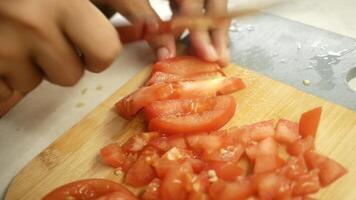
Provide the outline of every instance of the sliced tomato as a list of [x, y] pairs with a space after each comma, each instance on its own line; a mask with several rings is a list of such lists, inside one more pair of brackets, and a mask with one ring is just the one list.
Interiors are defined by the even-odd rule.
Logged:
[[110, 193], [104, 196], [100, 197], [94, 200], [137, 200], [139, 199], [135, 197], [130, 194], [130, 195], [125, 193], [119, 192], [112, 192], [114, 193]]
[[125, 182], [130, 185], [136, 187], [140, 187], [145, 185], [151, 182], [154, 178], [156, 176], [153, 167], [148, 163], [150, 161], [147, 156], [141, 155], [133, 165], [129, 169], [125, 177]]
[[122, 146], [122, 148], [124, 151], [131, 152], [138, 152], [142, 150], [147, 146], [150, 141], [156, 138], [158, 138], [160, 137], [160, 133], [156, 132], [145, 132], [141, 133], [135, 134], [128, 139]]
[[248, 126], [248, 130], [252, 139], [252, 140], [259, 141], [260, 141], [268, 137], [273, 137], [275, 133], [275, 128], [273, 119], [268, 121], [263, 121], [252, 124]]
[[210, 199], [208, 194], [207, 193], [210, 183], [207, 171], [202, 171], [197, 177], [193, 177], [192, 182], [193, 180], [191, 191], [189, 193], [188, 200], [208, 200]]
[[276, 127], [276, 131], [275, 138], [278, 142], [286, 144], [290, 144], [295, 142], [300, 138], [299, 131], [299, 126], [297, 123], [289, 121], [284, 119], [280, 119], [277, 123]]
[[216, 161], [214, 162], [210, 162], [208, 166], [209, 169], [213, 169], [216, 173], [218, 177], [226, 181], [234, 181], [238, 177], [245, 174], [245, 170], [241, 168], [238, 164], [239, 163], [227, 162]]
[[213, 182], [209, 189], [209, 194], [212, 200], [243, 200], [248, 198], [253, 195], [255, 191], [255, 187], [253, 183], [248, 179], [247, 178], [243, 178], [233, 182], [228, 182], [221, 180], [219, 180], [215, 182]]
[[299, 122], [299, 131], [300, 135], [304, 138], [308, 136], [311, 136], [315, 138], [317, 131], [319, 125], [322, 108], [320, 107], [316, 107], [318, 108], [313, 109], [302, 114], [302, 115]]
[[153, 65], [153, 72], [158, 72], [156, 71], [185, 76], [190, 76], [198, 74], [202, 74], [214, 72], [218, 72], [217, 71], [222, 73], [221, 68], [215, 63], [204, 61], [196, 57], [190, 56], [178, 56], [176, 57], [157, 62]]
[[276, 173], [272, 172], [273, 173], [260, 174], [255, 180], [257, 183], [258, 192], [260, 199], [290, 199], [292, 195], [292, 183], [288, 180], [282, 176], [277, 175]]
[[250, 145], [245, 148], [245, 152], [247, 156], [250, 160], [250, 161], [254, 162], [255, 161], [258, 147], [258, 145], [252, 145], [254, 144]]
[[336, 181], [339, 178], [344, 175], [348, 172], [344, 167], [335, 161], [325, 156], [324, 156], [312, 151], [309, 151], [305, 153], [305, 160], [307, 164], [310, 169], [317, 169], [321, 172], [319, 172], [319, 176], [320, 182], [323, 187], [325, 187]]
[[176, 99], [161, 101], [155, 101], [146, 106], [144, 109], [145, 116], [147, 120], [149, 120], [157, 117], [174, 116], [182, 116], [186, 115], [203, 113], [204, 112], [213, 109], [214, 105], [215, 105], [217, 100], [216, 97], [201, 97], [203, 98], [187, 99]]
[[291, 144], [287, 146], [287, 151], [290, 155], [295, 156], [303, 155], [306, 152], [314, 149], [314, 139], [312, 136], [308, 136], [308, 137], [297, 140], [296, 142]]
[[303, 175], [306, 173], [307, 173], [308, 169], [304, 160], [303, 156], [296, 157], [292, 156], [291, 156], [283, 167], [279, 169], [279, 173], [288, 178], [289, 179], [294, 180]]
[[178, 133], [189, 134], [196, 133], [200, 132], [217, 130], [223, 126], [231, 119], [235, 112], [236, 104], [234, 98], [231, 96], [225, 95], [227, 96], [217, 96], [216, 99], [215, 104], [211, 110], [202, 113], [182, 116], [175, 116], [159, 117], [149, 120], [149, 130], [159, 131], [166, 134], [180, 134]]
[[182, 134], [178, 134], [176, 135], [168, 136], [164, 136], [153, 139], [149, 142], [149, 145], [153, 146], [160, 150], [161, 152], [165, 152], [174, 147], [180, 148], [181, 149], [185, 149], [187, 146], [185, 139]]
[[123, 149], [116, 144], [109, 144], [101, 149], [100, 152], [101, 159], [105, 162], [104, 163], [112, 167], [117, 168], [122, 168], [120, 169], [126, 172], [129, 168], [137, 159], [137, 154], [133, 153], [128, 153], [122, 150]]
[[161, 181], [159, 178], [155, 178], [149, 183], [145, 189], [145, 190], [141, 197], [142, 200], [160, 200], [160, 196], [159, 192]]
[[192, 185], [191, 186], [192, 181], [191, 179], [193, 176], [193, 171], [190, 166], [189, 164], [183, 163], [168, 171], [168, 172], [165, 177], [164, 175], [160, 189], [160, 194], [162, 199], [165, 200], [183, 200], [187, 199], [190, 189], [191, 191]]
[[199, 74], [187, 75], [181, 75], [168, 73], [162, 72], [154, 72], [151, 76], [149, 80], [147, 81], [146, 85], [150, 85], [160, 83], [172, 83], [182, 81], [188, 81], [205, 80], [207, 79], [220, 77], [225, 76], [219, 71], [215, 71], [217, 72], [211, 72]]
[[293, 195], [299, 196], [304, 195], [312, 194], [317, 192], [319, 191], [321, 187], [320, 186], [318, 174], [319, 170], [318, 169], [314, 169], [309, 172], [299, 176], [296, 180], [295, 178], [295, 183], [293, 189]]
[[252, 144], [256, 144], [256, 142], [252, 140], [251, 134], [249, 130], [249, 127], [245, 126], [247, 127], [234, 127], [230, 128], [226, 131], [229, 136], [230, 136], [229, 140], [235, 142], [233, 143], [238, 143], [244, 145], [245, 147], [250, 145]]
[[101, 197], [115, 192], [115, 195], [125, 196], [127, 200], [134, 200], [136, 199], [134, 195], [124, 187], [120, 184], [109, 180], [101, 179], [86, 179], [69, 183], [57, 188], [51, 192], [46, 195], [42, 200], [59, 200], [68, 199], [89, 200], [93, 200]]
[[255, 163], [254, 168], [254, 172], [255, 174], [268, 172], [271, 171], [275, 170], [282, 166], [284, 164], [284, 160], [279, 157], [278, 152], [278, 145], [275, 140], [271, 137], [268, 137], [260, 142], [258, 145], [258, 150], [257, 148]]
[[242, 145], [238, 144], [234, 145], [224, 146], [223, 147], [217, 150], [213, 151], [205, 151], [201, 158], [206, 161], [214, 161], [233, 162], [237, 162], [240, 158], [244, 151], [244, 149]]
[[205, 154], [209, 155], [210, 154], [214, 152], [219, 150], [223, 145], [224, 142], [222, 137], [216, 135], [204, 133], [199, 133], [197, 134], [193, 134], [189, 135], [186, 137], [187, 143], [190, 149], [192, 149], [197, 155], [202, 156]]

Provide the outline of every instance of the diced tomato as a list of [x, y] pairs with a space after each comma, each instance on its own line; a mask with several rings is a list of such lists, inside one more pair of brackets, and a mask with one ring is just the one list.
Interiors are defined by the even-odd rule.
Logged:
[[250, 161], [254, 162], [255, 161], [258, 147], [257, 145], [250, 145], [245, 148], [245, 152], [247, 156], [250, 160]]
[[320, 186], [318, 174], [319, 170], [318, 169], [314, 169], [309, 172], [302, 175], [295, 179], [295, 184], [293, 188], [293, 195], [299, 196], [302, 195], [306, 195], [315, 193], [319, 191], [320, 190]]
[[214, 152], [219, 150], [222, 146], [224, 141], [223, 142], [223, 138], [217, 135], [213, 135], [211, 134], [209, 135], [205, 133], [198, 133], [200, 134], [196, 134], [188, 135], [186, 138], [188, 146], [197, 154], [201, 156], [203, 156], [203, 154], [207, 154], [208, 155]]
[[233, 182], [228, 182], [221, 180], [219, 180], [215, 182], [213, 182], [209, 189], [209, 194], [212, 200], [242, 200], [246, 199], [254, 194], [255, 190], [255, 188], [253, 184], [249, 179], [243, 178], [244, 179], [240, 179]]
[[160, 135], [160, 133], [156, 132], [142, 132], [144, 133], [135, 134], [128, 139], [122, 146], [122, 148], [124, 151], [131, 152], [137, 152], [143, 150], [151, 140], [152, 140], [159, 137]]
[[137, 200], [139, 199], [135, 197], [130, 194], [130, 195], [125, 193], [119, 192], [114, 192], [110, 193], [106, 195], [95, 199], [96, 200]]
[[206, 161], [221, 161], [228, 162], [226, 161], [233, 162], [237, 162], [240, 158], [244, 151], [244, 149], [242, 145], [238, 144], [236, 145], [224, 146], [221, 148], [217, 150], [213, 151], [205, 151], [203, 155], [202, 154], [202, 159]]
[[187, 146], [185, 139], [182, 134], [176, 134], [178, 135], [174, 135], [167, 137], [166, 136], [162, 137], [156, 138], [150, 141], [150, 145], [155, 147], [163, 152], [165, 152], [174, 147], [180, 148], [181, 149], [185, 149]]
[[110, 166], [115, 168], [119, 168], [122, 170], [126, 172], [132, 164], [136, 161], [137, 158], [137, 154], [124, 152], [121, 147], [120, 147], [116, 144], [109, 144], [101, 149], [100, 152], [101, 159], [105, 162], [104, 163]]
[[258, 147], [256, 154], [256, 158], [254, 168], [254, 172], [255, 174], [262, 173], [278, 169], [280, 167], [284, 164], [284, 160], [281, 159], [278, 154], [278, 145], [275, 140], [271, 137], [269, 137], [259, 142]]
[[310, 136], [308, 136], [308, 137], [297, 140], [296, 142], [291, 144], [287, 146], [287, 151], [290, 155], [295, 156], [303, 155], [306, 152], [314, 149], [314, 138]]
[[199, 74], [203, 74], [213, 72], [222, 72], [219, 66], [215, 63], [204, 61], [195, 57], [191, 56], [180, 56], [176, 57], [157, 62], [153, 65], [153, 72], [158, 72], [156, 71], [185, 76], [189, 76]]
[[86, 179], [69, 183], [57, 188], [51, 192], [46, 195], [42, 200], [52, 200], [75, 199], [80, 199], [93, 200], [98, 198], [115, 192], [115, 195], [120, 195], [128, 200], [137, 200], [133, 194], [120, 184], [109, 180], [101, 179]]
[[149, 183], [153, 180], [155, 176], [155, 172], [152, 166], [148, 163], [149, 161], [150, 160], [145, 161], [148, 157], [141, 155], [133, 165], [129, 169], [125, 177], [125, 182], [130, 185], [136, 187], [140, 187], [145, 185]]
[[288, 178], [292, 180], [296, 179], [300, 176], [304, 174], [308, 171], [308, 169], [305, 162], [303, 157], [301, 156], [297, 157], [291, 156], [286, 163], [286, 165], [279, 169], [279, 173]]
[[189, 163], [191, 166], [194, 172], [195, 173], [199, 173], [206, 168], [206, 163], [203, 161], [197, 158], [186, 158], [185, 161]]
[[252, 140], [259, 141], [264, 139], [268, 137], [273, 137], [275, 133], [274, 122], [273, 120], [268, 120], [270, 121], [264, 121], [258, 122], [254, 124], [248, 126], [248, 130], [252, 139]]
[[209, 196], [207, 193], [210, 183], [207, 171], [202, 171], [197, 177], [193, 177], [192, 189], [189, 193], [189, 195], [188, 200], [209, 200]]
[[192, 192], [189, 193], [188, 200], [209, 200], [209, 198], [208, 194], [205, 193], [192, 191]]
[[160, 188], [161, 180], [157, 178], [156, 178], [152, 180], [145, 189], [145, 190], [141, 197], [142, 199], [143, 200], [160, 200], [160, 196], [159, 192]]
[[320, 182], [323, 187], [325, 187], [329, 185], [348, 172], [344, 167], [335, 161], [325, 156], [324, 156], [312, 151], [309, 151], [305, 153], [305, 159], [307, 164], [310, 169], [318, 169], [319, 171], [319, 176]]
[[258, 194], [259, 194], [260, 199], [267, 199], [265, 200], [272, 199], [288, 199], [291, 197], [292, 193], [292, 183], [283, 177], [282, 176], [278, 176], [277, 174], [273, 172], [274, 173], [269, 173], [258, 175], [258, 176], [255, 181], [257, 181]]
[[209, 168], [214, 170], [219, 178], [220, 178], [226, 181], [234, 181], [238, 177], [245, 174], [245, 170], [243, 169], [236, 163], [230, 162], [226, 162], [217, 161], [213, 162], [210, 162], [209, 164]]
[[192, 182], [191, 178], [193, 177], [193, 172], [189, 164], [184, 163], [182, 164], [177, 166], [176, 165], [174, 169], [169, 170], [167, 174], [164, 177], [161, 185], [160, 190], [161, 199], [166, 200], [183, 200], [187, 199], [188, 195], [188, 192], [191, 190], [192, 186], [191, 184]]
[[238, 143], [244, 145], [245, 147], [251, 145], [251, 144], [255, 144], [256, 142], [252, 140], [251, 135], [249, 129], [249, 127], [232, 127], [234, 128], [230, 128], [226, 131], [229, 136], [232, 137], [229, 139], [235, 143]]
[[315, 138], [319, 124], [322, 108], [320, 107], [316, 107], [318, 108], [313, 109], [302, 114], [302, 115], [299, 122], [299, 131], [300, 135], [304, 138], [308, 136], [313, 136], [311, 137]]
[[299, 126], [298, 124], [284, 119], [280, 119], [277, 124], [276, 127], [276, 131], [275, 138], [278, 142], [286, 144], [290, 144], [295, 142], [300, 138], [299, 131]]
[[189, 75], [181, 75], [173, 74], [162, 72], [154, 72], [151, 76], [149, 80], [147, 81], [146, 85], [150, 85], [160, 83], [172, 83], [182, 81], [188, 81], [205, 80], [207, 79], [220, 77], [225, 76], [219, 71], [215, 72], [210, 72], [201, 74]]
[[176, 99], [161, 101], [154, 101], [144, 108], [144, 111], [146, 119], [149, 120], [157, 117], [174, 116], [180, 116], [192, 114], [198, 114], [212, 109], [216, 103], [217, 99], [214, 97], [201, 97], [203, 98], [187, 99]]
[[189, 134], [207, 131], [211, 131], [216, 130], [220, 128], [224, 125], [231, 119], [235, 112], [236, 104], [234, 98], [231, 96], [216, 96], [216, 102], [212, 109], [208, 111], [202, 113], [182, 116], [178, 116], [158, 117], [153, 119], [149, 121], [149, 129], [162, 132], [168, 134], [177, 134], [181, 133], [185, 134]]

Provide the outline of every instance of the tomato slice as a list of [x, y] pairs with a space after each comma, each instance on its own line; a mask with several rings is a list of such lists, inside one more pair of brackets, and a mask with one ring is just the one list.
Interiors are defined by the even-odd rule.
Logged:
[[297, 123], [289, 121], [284, 119], [280, 119], [277, 123], [276, 127], [276, 131], [275, 138], [278, 142], [286, 144], [290, 144], [295, 142], [300, 138], [299, 131], [299, 126]]
[[133, 194], [120, 184], [109, 180], [101, 179], [86, 179], [69, 183], [57, 188], [51, 192], [46, 195], [42, 200], [59, 200], [68, 199], [89, 200], [93, 200], [98, 198], [109, 194], [114, 193], [113, 196], [118, 196], [127, 197], [126, 200], [137, 200]]
[[222, 73], [221, 68], [215, 63], [204, 61], [196, 57], [190, 56], [178, 56], [173, 58], [172, 58], [161, 61], [156, 62], [153, 66], [153, 72], [158, 72], [156, 71], [185, 76], [189, 76], [199, 74], [203, 74], [207, 73], [216, 72], [218, 71]]
[[160, 200], [159, 192], [161, 181], [159, 178], [156, 178], [152, 180], [145, 189], [145, 190], [141, 197], [142, 200]]
[[317, 131], [319, 125], [322, 108], [320, 107], [316, 107], [318, 108], [313, 109], [302, 114], [302, 115], [299, 122], [299, 131], [300, 135], [304, 138], [308, 136], [311, 136], [315, 138]]
[[295, 179], [295, 184], [293, 188], [293, 195], [299, 196], [302, 195], [306, 195], [315, 193], [319, 191], [321, 187], [320, 186], [318, 174], [319, 170], [315, 169], [309, 172], [302, 175], [301, 175]]
[[275, 129], [274, 122], [273, 120], [269, 120], [267, 121], [263, 121], [252, 124], [248, 126], [248, 130], [252, 140], [259, 141], [260, 141], [268, 137], [273, 137], [275, 134]]
[[348, 172], [344, 167], [335, 161], [325, 156], [324, 156], [312, 151], [309, 151], [305, 153], [305, 159], [307, 164], [310, 169], [316, 169], [320, 170], [319, 174], [320, 182], [323, 187], [325, 187], [336, 181], [339, 178], [344, 175]]
[[100, 155], [105, 164], [115, 168], [120, 168], [124, 171], [126, 172], [132, 164], [136, 161], [137, 157], [137, 154], [133, 153], [128, 153], [122, 150], [123, 149], [116, 144], [109, 144], [100, 150]]
[[162, 72], [154, 72], [151, 76], [149, 80], [147, 81], [146, 85], [151, 85], [159, 83], [172, 83], [182, 81], [190, 81], [203, 80], [220, 77], [225, 76], [219, 71], [215, 72], [211, 72], [200, 74], [185, 76], [181, 75], [173, 74]]
[[203, 112], [198, 114], [194, 114], [181, 116], [176, 116], [158, 117], [150, 120], [148, 125], [149, 130], [153, 130], [172, 135], [181, 133], [184, 134], [190, 134], [200, 132], [207, 132], [219, 129], [227, 123], [231, 119], [235, 112], [236, 104], [234, 98], [231, 96], [224, 95], [226, 96], [217, 96], [215, 99], [215, 104], [211, 110]]
[[197, 81], [190, 81], [171, 83], [167, 84], [163, 83], [156, 84], [149, 86], [143, 87], [139, 89], [133, 93], [127, 96], [116, 103], [116, 108], [118, 113], [124, 118], [128, 119], [134, 115], [140, 110], [151, 102], [156, 101], [171, 99], [184, 99], [189, 98], [210, 97], [215, 96], [221, 94], [221, 95], [228, 94], [243, 89], [241, 83], [243, 83], [240, 78], [234, 77], [220, 77], [212, 79]]

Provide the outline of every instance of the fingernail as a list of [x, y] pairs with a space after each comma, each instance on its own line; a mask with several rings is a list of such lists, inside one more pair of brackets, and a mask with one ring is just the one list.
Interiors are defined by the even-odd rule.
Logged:
[[157, 52], [157, 56], [158, 60], [162, 60], [170, 58], [170, 54], [169, 50], [165, 47], [162, 47], [158, 49]]
[[214, 47], [210, 44], [209, 44], [207, 48], [207, 59], [209, 59], [209, 61], [215, 61], [219, 58], [218, 57], [217, 53]]

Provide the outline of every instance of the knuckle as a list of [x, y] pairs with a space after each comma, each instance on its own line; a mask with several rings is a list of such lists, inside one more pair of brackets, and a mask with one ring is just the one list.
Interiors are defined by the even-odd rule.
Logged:
[[65, 77], [64, 77], [61, 79], [54, 82], [55, 83], [61, 86], [66, 87], [70, 87], [76, 85], [83, 75], [83, 71], [79, 72], [81, 73], [71, 74], [69, 74]]
[[109, 67], [117, 57], [120, 52], [121, 52], [122, 48], [119, 42], [109, 45], [105, 50], [106, 51], [99, 51], [94, 55], [93, 56], [92, 61], [89, 61], [88, 66], [87, 66], [90, 71], [97, 73], [102, 71]]

